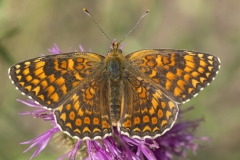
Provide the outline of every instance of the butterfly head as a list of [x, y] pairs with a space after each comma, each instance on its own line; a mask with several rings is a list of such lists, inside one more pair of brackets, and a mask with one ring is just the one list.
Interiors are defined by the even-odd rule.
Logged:
[[115, 40], [112, 44], [112, 48], [117, 50], [119, 46], [119, 43], [116, 41]]
[[113, 43], [112, 41], [112, 45], [110, 51], [109, 49], [108, 55], [115, 56], [119, 56], [117, 55], [122, 54], [122, 50], [120, 49], [119, 48], [119, 42], [114, 41]]

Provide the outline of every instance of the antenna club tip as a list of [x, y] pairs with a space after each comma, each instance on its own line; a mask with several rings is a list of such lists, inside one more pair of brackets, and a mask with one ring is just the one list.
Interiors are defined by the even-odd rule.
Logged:
[[83, 11], [88, 13], [88, 10], [85, 8], [83, 8]]
[[146, 12], [146, 13], [150, 12], [150, 10], [149, 8]]
[[91, 17], [90, 14], [86, 8], [83, 8], [83, 11], [88, 15]]

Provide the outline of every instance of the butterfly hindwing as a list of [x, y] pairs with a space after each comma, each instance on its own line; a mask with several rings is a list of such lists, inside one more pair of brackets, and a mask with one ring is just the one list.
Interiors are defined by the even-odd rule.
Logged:
[[108, 94], [109, 89], [108, 88], [108, 84], [106, 80], [101, 79], [101, 77], [97, 77], [96, 79], [91, 80], [80, 87], [75, 91], [73, 95], [66, 100], [63, 104], [54, 110], [54, 113], [56, 122], [62, 131], [73, 137], [84, 140], [85, 139], [96, 139], [103, 138], [112, 134], [113, 131], [110, 116], [108, 98]]
[[40, 104], [50, 109], [55, 108], [63, 101], [68, 98], [70, 91], [82, 82], [88, 77], [91, 77], [91, 74], [96, 71], [96, 70], [103, 61], [104, 57], [96, 54], [90, 53], [72, 52], [74, 53], [69, 53], [53, 55], [44, 56], [24, 61], [16, 64], [9, 69], [9, 74], [10, 78], [15, 85], [17, 89], [31, 98]]
[[166, 97], [161, 90], [157, 88], [146, 80], [144, 77], [140, 77], [133, 73], [126, 71], [126, 76], [124, 79], [124, 87], [123, 104], [121, 117], [118, 126], [119, 132], [128, 136], [141, 139], [146, 138], [154, 138], [159, 136], [163, 134], [171, 128], [177, 118], [178, 108], [177, 104]]
[[204, 53], [191, 51], [182, 50], [156, 49], [150, 50], [141, 50], [130, 54], [125, 57], [130, 60], [134, 67], [139, 69], [143, 73], [157, 84], [159, 84], [159, 88], [169, 96], [173, 100], [179, 103], [182, 103], [192, 98], [212, 81], [216, 75], [220, 67], [220, 60], [216, 57], [212, 55]]

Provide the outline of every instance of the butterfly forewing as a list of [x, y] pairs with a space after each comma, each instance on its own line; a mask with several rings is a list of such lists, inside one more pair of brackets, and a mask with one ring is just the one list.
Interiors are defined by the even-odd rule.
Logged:
[[81, 83], [85, 82], [87, 77], [91, 80], [91, 76], [102, 63], [104, 57], [96, 54], [90, 53], [84, 53], [76, 52], [74, 53], [70, 53], [53, 55], [45, 56], [24, 61], [16, 64], [9, 69], [9, 76], [12, 81], [16, 86], [16, 88], [40, 104], [50, 109], [55, 108], [70, 96], [69, 92], [70, 92]]
[[182, 50], [152, 49], [154, 50], [141, 50], [130, 54], [125, 57], [132, 62], [133, 66], [139, 70], [152, 80], [151, 81], [159, 86], [158, 88], [162, 90], [167, 96], [178, 103], [182, 103], [192, 98], [212, 81], [216, 75], [220, 67], [220, 60], [216, 57], [212, 55], [199, 52]]

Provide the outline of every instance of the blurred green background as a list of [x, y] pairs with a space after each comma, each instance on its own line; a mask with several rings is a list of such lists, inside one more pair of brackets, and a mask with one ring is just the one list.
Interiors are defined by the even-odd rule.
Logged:
[[[87, 8], [102, 28], [111, 39], [121, 40], [126, 34], [136, 23], [139, 17], [149, 8], [151, 12], [145, 17], [139, 25], [124, 41], [125, 45], [123, 52], [126, 54], [142, 49], [151, 48], [162, 48], [185, 49], [205, 52], [220, 57], [222, 63], [219, 74], [213, 83], [195, 98], [182, 106], [183, 109], [191, 106], [195, 107], [194, 111], [189, 112], [185, 114], [185, 119], [193, 119], [204, 117], [206, 121], [201, 124], [196, 133], [196, 136], [207, 136], [211, 137], [210, 143], [204, 143], [204, 147], [199, 148], [196, 155], [188, 152], [188, 158], [193, 160], [212, 159], [222, 159], [235, 160], [240, 159], [240, 70], [240, 1], [236, 0], [214, 0], [210, 1], [202, 0], [130, 0], [121, 0], [117, 1], [109, 0], [103, 0], [99, 1], [91, 0], [73, 0], [69, 1], [63, 0], [47, 0], [35, 1], [23, 0], [19, 1], [13, 0], [0, 0], [0, 108], [0, 160], [22, 160], [29, 159], [34, 152], [35, 148], [26, 153], [22, 153], [29, 145], [19, 145], [20, 142], [29, 140], [51, 128], [49, 124], [45, 123], [40, 119], [34, 119], [30, 116], [19, 116], [18, 112], [30, 110], [29, 108], [15, 101], [16, 98], [27, 99], [17, 91], [8, 78], [7, 69], [15, 63], [44, 54], [51, 54], [46, 50], [52, 47], [55, 42], [63, 52], [78, 49], [79, 43], [87, 50], [91, 49], [93, 52], [105, 55], [110, 47], [109, 42], [92, 21], [82, 10], [83, 6]], [[56, 159], [61, 156], [64, 148], [59, 148], [54, 143], [47, 146], [45, 150], [34, 159], [36, 160], [47, 159]]]

